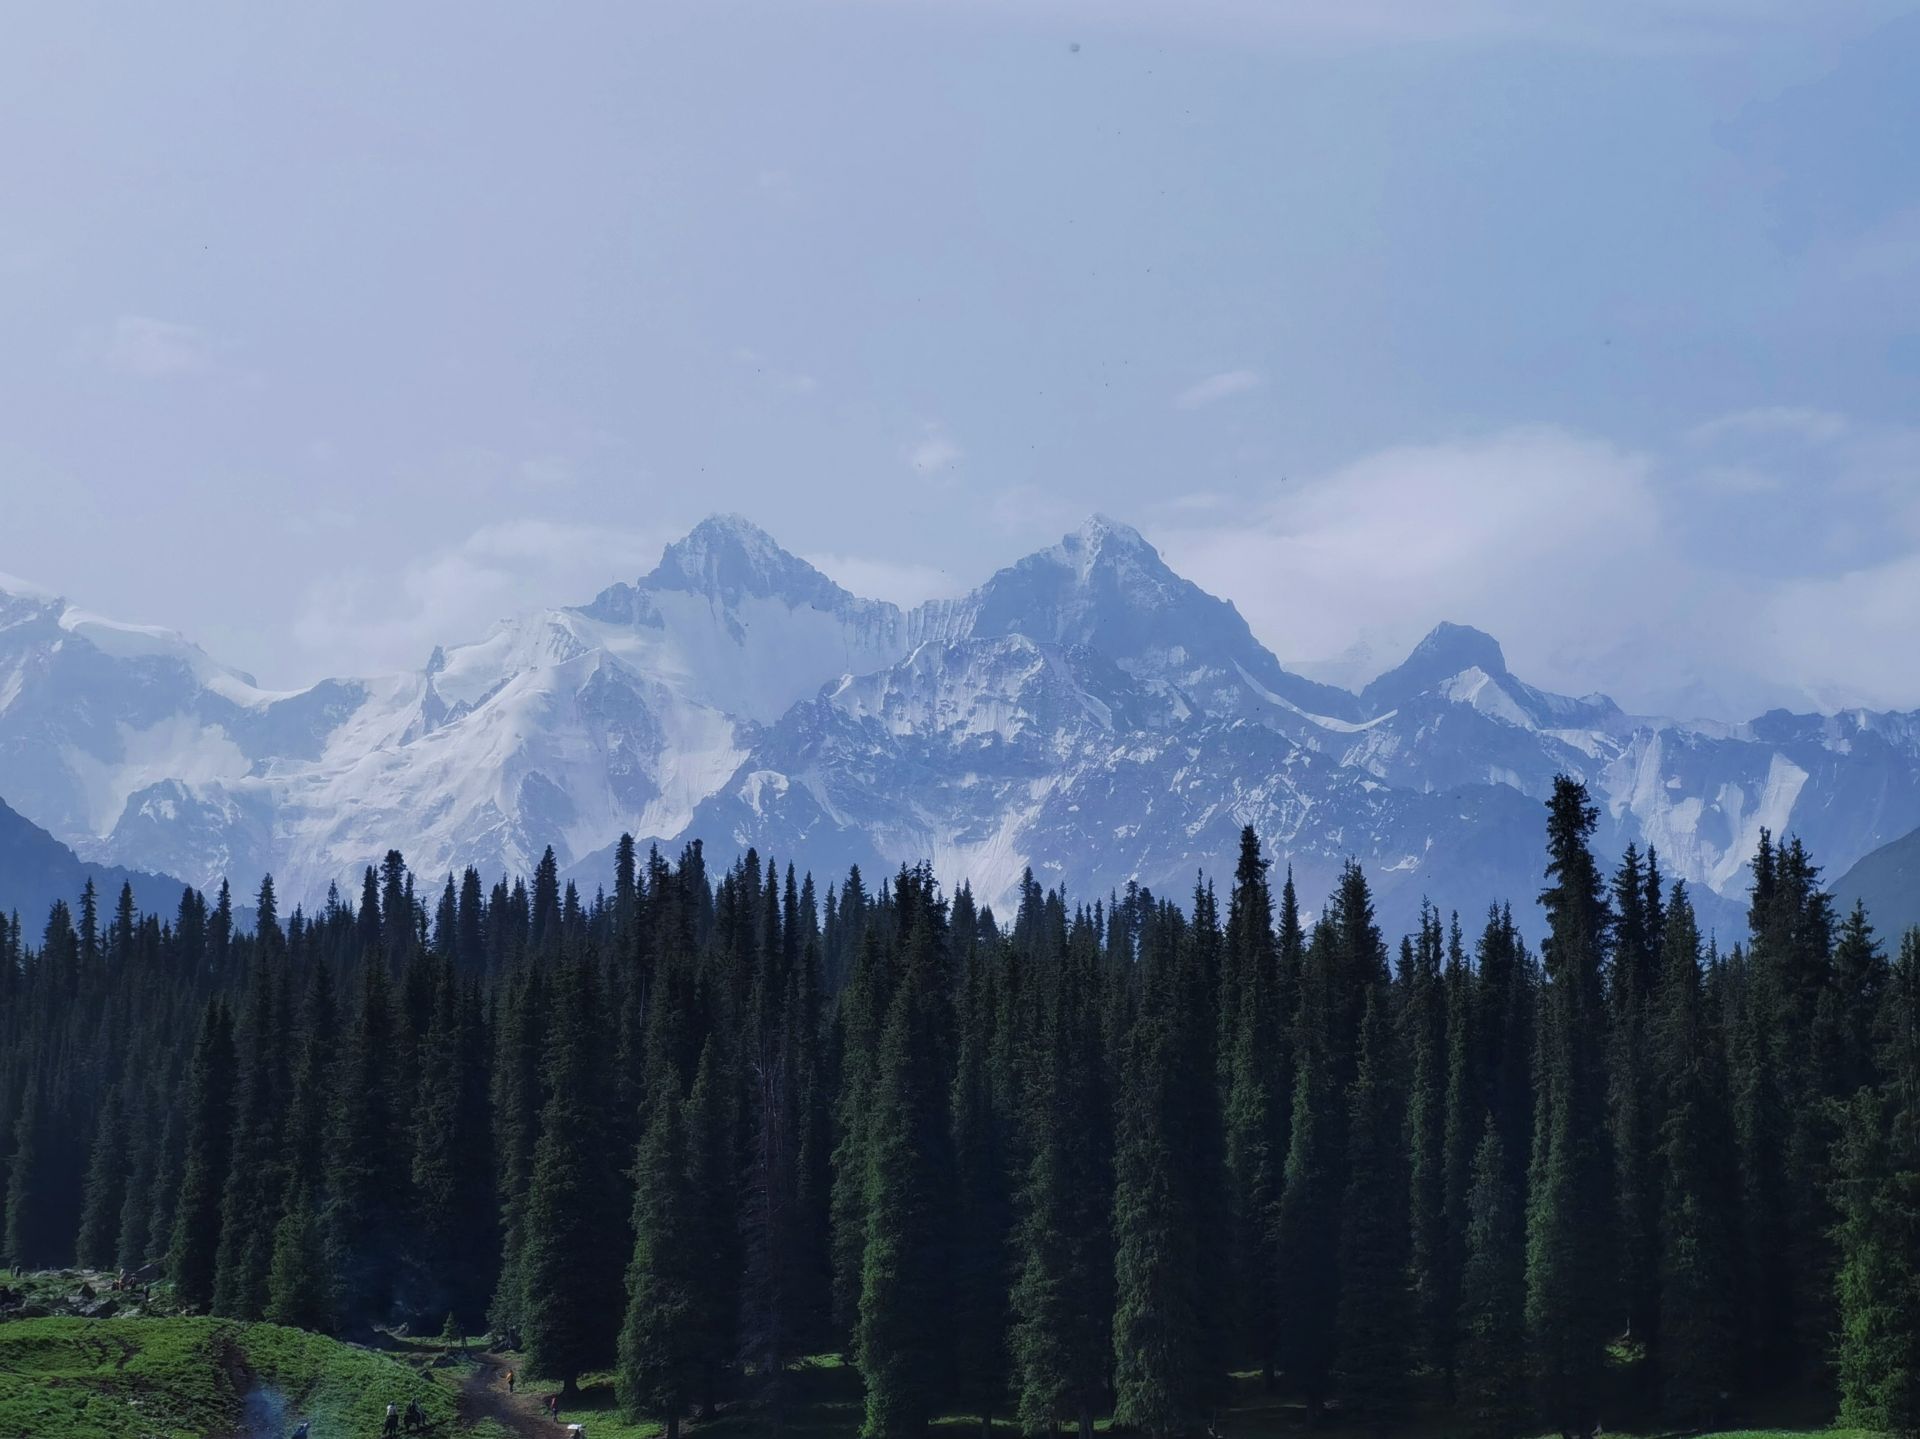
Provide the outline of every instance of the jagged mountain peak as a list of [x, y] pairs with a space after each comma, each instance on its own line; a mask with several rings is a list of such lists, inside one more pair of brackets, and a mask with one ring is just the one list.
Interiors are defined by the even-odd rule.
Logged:
[[964, 602], [973, 633], [1000, 634], [1021, 633], [1040, 640], [1067, 643], [1095, 643], [1103, 634], [1112, 640], [1116, 628], [1137, 634], [1140, 624], [1173, 608], [1204, 607], [1212, 623], [1239, 621], [1236, 611], [1176, 574], [1138, 531], [1098, 513], [1056, 543], [1028, 555], [996, 573]]
[[1063, 537], [1060, 547], [1068, 552], [1094, 557], [1102, 554], [1117, 555], [1143, 555], [1157, 562], [1160, 558], [1157, 551], [1134, 527], [1097, 511], [1088, 517], [1077, 529]]
[[1290, 675], [1258, 640], [1236, 608], [1175, 572], [1139, 530], [1097, 513], [1060, 540], [1005, 567], [963, 599], [932, 601], [914, 614], [910, 627], [916, 640], [1022, 635], [1047, 644], [1088, 647], [1105, 655], [1168, 701], [1174, 714], [1268, 714], [1282, 707], [1347, 718], [1358, 711], [1353, 695]]
[[1478, 628], [1449, 621], [1441, 621], [1426, 635], [1409, 655], [1409, 662], [1430, 656], [1444, 662], [1462, 660], [1491, 674], [1508, 673], [1502, 647], [1493, 636]]
[[1022, 564], [1053, 564], [1073, 571], [1079, 585], [1094, 583], [1099, 571], [1128, 571], [1156, 586], [1186, 583], [1167, 566], [1156, 548], [1131, 526], [1097, 512], [1053, 546], [1028, 557]]
[[[1378, 867], [1406, 912], [1421, 893], [1466, 905], [1535, 881], [1538, 796], [1556, 772], [1580, 773], [1605, 801], [1607, 843], [1633, 835], [1715, 892], [1737, 882], [1756, 825], [1802, 833], [1836, 867], [1920, 821], [1920, 715], [1773, 718], [1715, 730], [1627, 718], [1607, 701], [1550, 695], [1515, 678], [1494, 638], [1466, 625], [1440, 624], [1360, 697], [1291, 673], [1262, 645], [1233, 605], [1177, 574], [1139, 530], [1099, 514], [969, 592], [913, 611], [855, 597], [747, 520], [715, 515], [672, 543], [648, 577], [614, 585], [588, 606], [530, 610], [472, 643], [438, 648], [421, 671], [279, 695], [260, 691], [171, 631], [104, 621], [37, 587], [0, 581], [0, 793], [86, 859], [251, 887], [268, 867], [289, 897], [312, 897], [397, 844], [421, 868], [525, 869], [547, 844], [576, 866], [626, 832], [791, 850], [827, 869], [926, 858], [986, 894], [1027, 866], [1082, 886], [1133, 876], [1160, 885], [1229, 854], [1241, 823], [1256, 823], [1317, 888], [1352, 854]], [[1466, 862], [1449, 853], [1488, 824]]]
[[1443, 621], [1428, 632], [1401, 663], [1372, 680], [1361, 693], [1363, 705], [1376, 714], [1432, 690], [1456, 676], [1476, 670], [1496, 681], [1511, 677], [1500, 645], [1491, 635], [1474, 627]]
[[641, 582], [644, 587], [659, 590], [680, 590], [731, 604], [747, 597], [780, 599], [792, 604], [808, 603], [823, 608], [835, 608], [856, 598], [810, 564], [781, 547], [767, 532], [738, 514], [720, 514], [703, 520], [681, 539], [668, 545], [655, 569]]

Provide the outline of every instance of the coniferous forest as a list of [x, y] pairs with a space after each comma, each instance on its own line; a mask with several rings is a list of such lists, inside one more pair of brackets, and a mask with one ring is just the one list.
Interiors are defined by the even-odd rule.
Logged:
[[868, 1439], [918, 1435], [937, 1414], [1011, 1420], [1035, 1435], [1104, 1420], [1157, 1437], [1208, 1433], [1233, 1373], [1301, 1397], [1312, 1415], [1384, 1432], [1418, 1410], [1473, 1435], [1719, 1426], [1762, 1415], [1774, 1395], [1823, 1395], [1843, 1423], [1911, 1434], [1920, 1420], [1920, 933], [1885, 942], [1859, 913], [1835, 915], [1811, 855], [1763, 834], [1752, 862], [1748, 939], [1721, 951], [1653, 853], [1595, 856], [1586, 790], [1562, 779], [1544, 811], [1543, 943], [1530, 949], [1504, 904], [1472, 917], [1433, 913], [1394, 943], [1376, 925], [1366, 875], [1350, 864], [1331, 896], [1300, 896], [1247, 830], [1230, 877], [1173, 897], [1135, 890], [1089, 902], [1026, 883], [1007, 917], [918, 868], [829, 882], [754, 854], [711, 874], [696, 843], [674, 858], [621, 844], [609, 891], [582, 898], [547, 854], [530, 880], [414, 876], [396, 851], [352, 895], [284, 915], [267, 880], [244, 930], [227, 887], [157, 915], [89, 889], [38, 922], [0, 920], [0, 1147], [5, 1257], [13, 1267], [162, 1265], [184, 1306], [352, 1336], [395, 1322], [501, 1335], [556, 1384], [612, 1366], [624, 1406], [677, 1432], [725, 1404], [751, 1403], [777, 1428], [796, 1358], [838, 1351], [859, 1370]]

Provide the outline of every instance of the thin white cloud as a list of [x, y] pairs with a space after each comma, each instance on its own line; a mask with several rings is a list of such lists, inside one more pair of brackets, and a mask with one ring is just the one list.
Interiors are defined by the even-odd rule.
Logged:
[[937, 423], [928, 423], [919, 438], [905, 449], [904, 458], [911, 469], [925, 477], [936, 476], [952, 468], [963, 457], [963, 452], [947, 433], [944, 427]]
[[1846, 435], [1851, 427], [1846, 416], [1819, 408], [1792, 406], [1774, 406], [1748, 409], [1721, 416], [1697, 426], [1688, 432], [1688, 439], [1697, 444], [1709, 444], [1728, 439], [1790, 437], [1817, 444], [1833, 441]]
[[1265, 381], [1258, 372], [1247, 369], [1234, 369], [1210, 375], [1188, 386], [1176, 395], [1173, 402], [1176, 408], [1188, 411], [1197, 410], [1259, 389]]
[[910, 608], [930, 599], [947, 597], [964, 592], [967, 586], [946, 571], [935, 566], [852, 555], [818, 553], [805, 556], [806, 560], [848, 590], [863, 597], [889, 601], [904, 608]]
[[[1438, 620], [1475, 624], [1501, 639], [1516, 673], [1551, 688], [1577, 693], [1603, 689], [1630, 709], [1744, 719], [1772, 704], [1920, 707], [1920, 655], [1911, 643], [1912, 617], [1920, 613], [1920, 533], [1915, 530], [1909, 450], [1893, 432], [1860, 439], [1849, 421], [1844, 452], [1822, 451], [1775, 483], [1746, 475], [1747, 494], [1727, 494], [1729, 473], [1693, 442], [1670, 455], [1628, 449], [1558, 428], [1517, 428], [1470, 439], [1389, 448], [1323, 475], [1273, 486], [1265, 503], [1227, 523], [1199, 514], [1159, 535], [1171, 563], [1236, 603], [1275, 652], [1308, 661], [1338, 662], [1358, 644], [1384, 664], [1394, 663]], [[1702, 471], [1712, 472], [1719, 492], [1701, 506]]]
[[420, 666], [436, 644], [459, 643], [482, 635], [499, 619], [536, 607], [587, 602], [604, 585], [637, 577], [658, 560], [667, 533], [534, 519], [483, 525], [456, 544], [425, 555], [392, 573], [355, 568], [326, 574], [308, 588], [293, 619], [292, 635], [325, 674], [385, 673]]
[[206, 373], [214, 369], [214, 348], [206, 334], [192, 326], [139, 315], [122, 315], [113, 322], [95, 350], [99, 361], [105, 368], [136, 377], [159, 379]]

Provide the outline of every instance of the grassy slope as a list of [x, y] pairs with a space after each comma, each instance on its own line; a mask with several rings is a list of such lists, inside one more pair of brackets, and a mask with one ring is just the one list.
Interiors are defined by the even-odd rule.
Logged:
[[[190, 1318], [105, 1319], [45, 1318], [0, 1323], [0, 1437], [30, 1439], [197, 1439], [246, 1433], [282, 1436], [302, 1417], [313, 1420], [312, 1439], [338, 1439], [377, 1434], [386, 1402], [419, 1398], [438, 1437], [454, 1432], [455, 1393], [475, 1375], [478, 1356], [429, 1340], [402, 1341], [397, 1354], [375, 1352], [279, 1326]], [[786, 1431], [794, 1439], [856, 1439], [861, 1417], [858, 1376], [834, 1360], [820, 1357], [797, 1367]], [[1309, 1432], [1296, 1403], [1262, 1393], [1256, 1380], [1247, 1375], [1218, 1426], [1225, 1439], [1357, 1439], [1357, 1433], [1335, 1425]], [[592, 1439], [656, 1439], [661, 1427], [620, 1421], [609, 1374], [586, 1375], [583, 1397], [564, 1417], [584, 1423]], [[769, 1432], [762, 1415], [737, 1411], [686, 1429], [688, 1439], [757, 1439]], [[1861, 1430], [1741, 1430], [1702, 1439], [1873, 1439]], [[978, 1421], [953, 1416], [932, 1425], [932, 1439], [978, 1439]], [[1393, 1431], [1404, 1439], [1445, 1439], [1452, 1427], [1414, 1417]], [[284, 1401], [283, 1411], [247, 1410], [244, 1400], [265, 1385]], [[459, 1432], [477, 1439], [509, 1439], [490, 1422]], [[995, 1439], [1018, 1439], [1012, 1425], [995, 1425]], [[535, 1382], [522, 1390], [543, 1397], [549, 1386]]]
[[[783, 1432], [793, 1439], [857, 1439], [863, 1417], [858, 1376], [834, 1357], [816, 1356], [797, 1365], [791, 1376], [791, 1406]], [[1223, 1439], [1363, 1439], [1363, 1431], [1333, 1423], [1317, 1429], [1308, 1426], [1302, 1405], [1288, 1395], [1267, 1395], [1255, 1375], [1238, 1376], [1234, 1394], [1217, 1427]], [[581, 1401], [567, 1409], [562, 1418], [583, 1424], [590, 1439], [659, 1439], [664, 1427], [654, 1422], [625, 1423], [619, 1413], [610, 1372], [583, 1375]], [[684, 1439], [764, 1439], [771, 1431], [761, 1414], [727, 1411], [711, 1422], [683, 1425]], [[1699, 1439], [1880, 1439], [1861, 1430], [1777, 1428], [1733, 1431], [1695, 1436]], [[1415, 1414], [1392, 1428], [1393, 1439], [1455, 1439], [1461, 1430], [1456, 1422]], [[930, 1425], [930, 1439], [980, 1439], [978, 1418], [948, 1415]], [[994, 1439], [1022, 1439], [1016, 1424], [1004, 1418], [994, 1424]], [[541, 1400], [554, 1386], [531, 1380], [522, 1393]], [[1629, 1433], [1609, 1431], [1609, 1439], [1637, 1439]], [[1104, 1434], [1111, 1426], [1103, 1418], [1096, 1426]], [[458, 1383], [457, 1375], [447, 1374], [445, 1382]]]
[[0, 1435], [55, 1439], [192, 1439], [236, 1433], [249, 1423], [283, 1434], [300, 1418], [311, 1418], [313, 1439], [338, 1439], [378, 1433], [386, 1402], [418, 1398], [443, 1435], [450, 1426], [454, 1405], [445, 1390], [384, 1355], [295, 1330], [206, 1319], [111, 1319], [43, 1318], [0, 1323]]

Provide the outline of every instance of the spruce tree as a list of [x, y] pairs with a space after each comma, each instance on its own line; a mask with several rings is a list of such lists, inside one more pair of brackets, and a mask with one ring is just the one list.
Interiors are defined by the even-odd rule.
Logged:
[[42, 1080], [36, 1075], [28, 1080], [13, 1131], [14, 1148], [9, 1159], [4, 1250], [9, 1265], [18, 1271], [51, 1267], [64, 1261], [71, 1242], [71, 1224], [62, 1212], [56, 1170], [58, 1137]]
[[451, 1311], [465, 1331], [482, 1328], [491, 1275], [484, 1257], [495, 1241], [485, 1079], [477, 1034], [451, 958], [439, 960], [432, 1016], [422, 1050], [411, 1176], [418, 1261], [414, 1311], [421, 1318]]
[[494, 1295], [488, 1310], [488, 1324], [497, 1333], [517, 1341], [524, 1318], [526, 1208], [542, 1105], [541, 1074], [547, 1015], [546, 991], [540, 970], [534, 969], [511, 977], [500, 992], [491, 1082], [495, 1161], [499, 1194], [501, 1253]]
[[114, 1265], [127, 1176], [128, 1144], [119, 1088], [110, 1086], [102, 1104], [89, 1159], [84, 1199], [76, 1245], [76, 1259], [81, 1266], [103, 1269]]
[[1337, 1313], [1337, 1384], [1342, 1409], [1376, 1432], [1384, 1429], [1403, 1403], [1412, 1345], [1407, 1318], [1411, 1307], [1408, 1280], [1408, 1185], [1403, 1132], [1405, 1113], [1397, 1088], [1396, 1057], [1383, 994], [1370, 992], [1363, 1018], [1356, 1075], [1348, 1096], [1349, 1177], [1343, 1199], [1339, 1253], [1340, 1291]]
[[1288, 1097], [1281, 1089], [1288, 1047], [1280, 1006], [1278, 957], [1267, 868], [1255, 830], [1243, 828], [1226, 929], [1224, 990], [1233, 1007], [1222, 1014], [1225, 1071], [1224, 1124], [1232, 1225], [1231, 1300], [1236, 1318], [1235, 1357], [1272, 1375], [1276, 1346], [1275, 1229], [1288, 1141]]
[[1449, 1403], [1456, 1398], [1457, 1349], [1460, 1337], [1459, 1318], [1474, 1164], [1478, 1143], [1486, 1132], [1489, 1094], [1476, 1027], [1478, 1017], [1473, 976], [1466, 963], [1458, 914], [1450, 922], [1446, 966], [1443, 976], [1447, 1057], [1443, 1152], [1441, 1303], [1446, 1315], [1434, 1360], [1440, 1365]]
[[[834, 1330], [847, 1338], [849, 1354], [853, 1350], [868, 1232], [866, 1204], [869, 1185], [868, 1141], [872, 1100], [880, 1048], [893, 991], [892, 977], [879, 932], [862, 919], [862, 935], [836, 1014], [838, 1062], [840, 1077], [829, 1206], [830, 1254], [833, 1279], [831, 1314]], [[860, 895], [852, 886], [857, 873], [849, 879], [851, 895]]]
[[1582, 784], [1561, 776], [1549, 802], [1549, 886], [1540, 897], [1548, 918], [1543, 1011], [1541, 1097], [1528, 1216], [1527, 1331], [1541, 1415], [1570, 1439], [1591, 1437], [1600, 1418], [1606, 1344], [1618, 1328], [1614, 1296], [1612, 1170], [1606, 1132], [1605, 1021], [1601, 984], [1609, 919], [1588, 841], [1598, 816]]
[[564, 1395], [574, 1397], [581, 1373], [611, 1364], [625, 1303], [617, 1255], [627, 1252], [620, 1159], [612, 1144], [614, 1125], [605, 1088], [596, 1076], [605, 1041], [599, 986], [590, 960], [568, 966], [549, 1035], [546, 1093], [527, 1196], [524, 1334], [528, 1373], [561, 1380]]
[[1409, 1079], [1406, 1112], [1413, 1303], [1418, 1317], [1417, 1352], [1433, 1367], [1445, 1373], [1451, 1365], [1452, 1332], [1458, 1302], [1448, 1224], [1448, 992], [1442, 966], [1444, 939], [1438, 914], [1423, 903], [1417, 942], [1412, 948], [1401, 1017]]
[[1653, 1358], [1666, 1417], [1681, 1423], [1709, 1423], [1719, 1418], [1737, 1377], [1737, 1358], [1734, 1149], [1720, 1041], [1706, 1008], [1700, 969], [1700, 939], [1685, 885], [1676, 884], [1667, 909], [1661, 969], [1654, 999], [1651, 1042], [1655, 1108], [1662, 1117], [1649, 1175], [1658, 1195], [1657, 1312]]
[[245, 1319], [259, 1319], [265, 1306], [277, 1203], [285, 1192], [285, 1178], [281, 1164], [286, 1036], [276, 1027], [274, 954], [278, 935], [270, 877], [263, 881], [259, 897], [265, 907], [257, 928], [256, 953], [244, 1021], [239, 1033], [232, 1155], [222, 1199], [221, 1240], [217, 1258], [213, 1306], [216, 1314]]
[[1658, 1300], [1657, 1252], [1661, 1193], [1653, 1169], [1655, 1148], [1648, 1052], [1649, 1012], [1657, 976], [1656, 959], [1660, 937], [1652, 932], [1646, 889], [1647, 875], [1637, 848], [1629, 843], [1612, 881], [1612, 960], [1608, 973], [1608, 1125], [1614, 1168], [1615, 1228], [1624, 1332], [1644, 1342], [1654, 1343]]
[[1343, 1180], [1344, 1131], [1343, 1096], [1332, 1074], [1331, 1036], [1325, 1022], [1333, 932], [1317, 927], [1308, 956], [1308, 972], [1296, 1042], [1296, 1070], [1290, 1145], [1278, 1221], [1278, 1283], [1288, 1297], [1280, 1313], [1280, 1358], [1290, 1382], [1301, 1391], [1311, 1418], [1317, 1419], [1332, 1389], [1334, 1324], [1339, 1288], [1337, 1260]]
[[332, 1299], [326, 1247], [309, 1185], [297, 1179], [290, 1181], [281, 1217], [274, 1228], [263, 1317], [274, 1323], [313, 1330], [327, 1330], [331, 1321]]
[[954, 1156], [958, 1197], [954, 1251], [954, 1349], [955, 1401], [981, 1420], [983, 1439], [990, 1435], [993, 1416], [1004, 1409], [1010, 1379], [1006, 1339], [1010, 1283], [1010, 1244], [1014, 1218], [1010, 1167], [1011, 1118], [1002, 1102], [1004, 1087], [995, 1072], [996, 1042], [1002, 1018], [997, 968], [993, 956], [977, 951], [967, 962], [958, 1033], [956, 1068], [951, 1101]]
[[116, 1231], [115, 1258], [116, 1266], [132, 1270], [143, 1266], [152, 1256], [152, 1238], [149, 1226], [153, 1210], [156, 1169], [160, 1159], [160, 1139], [147, 1086], [143, 1084], [134, 1087], [132, 1103], [127, 1106], [124, 1122], [129, 1159]]
[[184, 1163], [175, 1212], [168, 1265], [178, 1301], [190, 1309], [201, 1310], [212, 1304], [221, 1219], [221, 1197], [229, 1165], [235, 1061], [231, 1018], [224, 1004], [216, 999], [207, 1003], [189, 1075], [186, 1108], [187, 1122]]
[[1082, 918], [1074, 924], [1036, 1035], [1040, 1049], [1032, 1056], [1026, 1105], [1028, 1163], [1017, 1244], [1018, 1272], [1012, 1298], [1015, 1319], [1011, 1338], [1020, 1420], [1032, 1432], [1064, 1415], [1076, 1418], [1082, 1439], [1092, 1439], [1094, 1413], [1103, 1396], [1112, 1353], [1113, 1259], [1110, 1228], [1113, 1202], [1109, 1116], [1098, 990], [1098, 962], [1090, 919]]
[[399, 1022], [393, 1012], [385, 962], [375, 952], [362, 965], [359, 1010], [339, 1074], [321, 1181], [325, 1202], [320, 1214], [331, 1273], [332, 1301], [336, 1323], [346, 1328], [386, 1320], [392, 1301], [407, 1177], [399, 1135], [396, 1049]]
[[1458, 1392], [1462, 1414], [1477, 1439], [1510, 1439], [1522, 1432], [1529, 1415], [1524, 1321], [1525, 1291], [1523, 1234], [1498, 1128], [1488, 1114], [1475, 1156], [1467, 1209], [1466, 1261], [1462, 1279]]
[[1207, 1352], [1203, 1307], [1213, 1302], [1202, 1290], [1201, 1244], [1209, 1242], [1195, 1198], [1195, 1186], [1210, 1179], [1190, 1170], [1187, 1127], [1192, 1121], [1185, 1063], [1197, 1036], [1175, 957], [1165, 956], [1148, 977], [1142, 1004], [1122, 1057], [1116, 1150], [1115, 1205], [1116, 1299], [1113, 1336], [1116, 1422], [1160, 1439], [1196, 1433], [1205, 1426], [1211, 1397], [1205, 1377], [1221, 1357]]
[[867, 1226], [857, 1332], [857, 1356], [866, 1391], [863, 1439], [909, 1439], [922, 1433], [940, 1401], [944, 1367], [940, 1359], [948, 1303], [946, 1246], [950, 1230], [947, 1205], [952, 1177], [948, 1134], [946, 1057], [948, 1024], [936, 935], [929, 919], [918, 917], [908, 939], [905, 969], [892, 1003], [880, 1049], [867, 1136]]
[[713, 1418], [728, 1371], [736, 1358], [740, 1291], [740, 1232], [737, 1184], [740, 1165], [737, 1087], [722, 1035], [710, 1035], [700, 1054], [685, 1107], [688, 1131], [689, 1167], [695, 1200], [695, 1251], [699, 1254], [705, 1282], [700, 1287], [692, 1335], [699, 1368], [698, 1392], [700, 1417]]
[[680, 1425], [698, 1393], [700, 1319], [704, 1290], [712, 1281], [698, 1246], [697, 1199], [690, 1176], [684, 1118], [669, 1075], [661, 1081], [635, 1164], [634, 1247], [627, 1275], [628, 1300], [619, 1340], [615, 1390], [629, 1423], [644, 1418], [662, 1423], [669, 1439], [678, 1439]]
[[1908, 931], [1890, 976], [1879, 1026], [1882, 1086], [1858, 1091], [1846, 1107], [1837, 1152], [1838, 1249], [1837, 1298], [1840, 1321], [1836, 1354], [1842, 1423], [1902, 1436], [1920, 1433], [1920, 1267], [1913, 1258], [1920, 1250], [1920, 930]]

